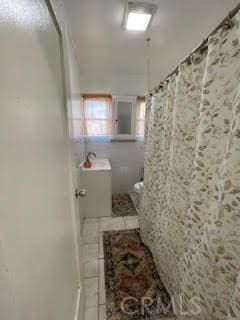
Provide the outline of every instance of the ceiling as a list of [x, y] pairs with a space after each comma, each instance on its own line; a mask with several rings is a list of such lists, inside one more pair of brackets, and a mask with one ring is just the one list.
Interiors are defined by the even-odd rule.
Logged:
[[238, 0], [146, 0], [158, 5], [158, 11], [154, 17], [151, 29], [146, 33], [127, 31], [121, 27], [124, 11], [125, 0], [65, 0], [64, 3], [69, 26], [80, 67], [81, 91], [85, 93], [108, 93], [120, 95], [142, 95], [146, 93], [147, 87], [147, 49], [146, 37], [151, 36], [151, 87], [155, 86], [191, 52], [218, 24], [239, 2]]

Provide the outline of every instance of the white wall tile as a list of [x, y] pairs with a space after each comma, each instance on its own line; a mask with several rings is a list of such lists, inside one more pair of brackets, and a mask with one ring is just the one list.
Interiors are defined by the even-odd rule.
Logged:
[[[133, 190], [134, 184], [140, 180], [141, 176], [141, 169], [144, 164], [144, 146], [143, 142], [138, 141], [136, 142], [108, 142], [98, 143], [86, 142], [86, 152], [91, 151], [95, 152], [97, 154], [97, 158], [109, 158], [112, 168], [112, 187], [113, 193], [126, 192]], [[75, 144], [75, 154], [82, 154], [81, 149], [81, 144]]]

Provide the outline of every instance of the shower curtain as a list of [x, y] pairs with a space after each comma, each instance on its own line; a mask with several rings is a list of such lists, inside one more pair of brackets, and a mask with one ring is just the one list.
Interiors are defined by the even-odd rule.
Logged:
[[[164, 82], [158, 93], [148, 96], [145, 129], [145, 168], [144, 189], [142, 197], [140, 215], [140, 227], [142, 239], [151, 251], [161, 278], [177, 306], [175, 311], [178, 315], [178, 319], [211, 320], [227, 320], [240, 319], [240, 24], [239, 13], [209, 38], [207, 51], [192, 54], [190, 63], [184, 63], [178, 67], [178, 72]], [[198, 307], [192, 303], [195, 296]]]

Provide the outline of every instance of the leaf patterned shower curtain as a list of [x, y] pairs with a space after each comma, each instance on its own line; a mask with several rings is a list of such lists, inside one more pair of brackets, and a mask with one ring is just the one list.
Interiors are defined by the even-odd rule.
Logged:
[[[208, 49], [205, 53], [197, 53], [191, 56], [191, 63], [185, 63], [179, 66], [177, 75], [172, 76], [164, 82], [159, 92], [147, 98], [147, 104], [145, 130], [145, 175], [140, 214], [140, 227], [142, 239], [151, 250], [161, 278], [170, 294], [174, 297], [175, 301], [182, 300], [182, 311], [186, 311], [191, 315], [190, 319], [203, 320], [227, 320], [240, 319], [240, 146], [240, 28], [239, 23], [240, 13], [209, 38]], [[192, 297], [198, 297], [201, 309], [201, 314], [193, 314]], [[188, 316], [179, 315], [179, 319], [189, 319]], [[180, 314], [179, 306], [175, 311]]]

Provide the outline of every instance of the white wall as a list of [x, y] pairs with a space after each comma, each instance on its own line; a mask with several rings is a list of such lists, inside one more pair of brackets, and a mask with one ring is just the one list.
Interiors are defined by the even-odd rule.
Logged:
[[[83, 137], [79, 137], [74, 140], [73, 147], [75, 155], [75, 160], [77, 167], [83, 160], [86, 154], [89, 150], [97, 152], [97, 158], [109, 158], [112, 166], [112, 181], [113, 193], [131, 191], [135, 183], [140, 180], [140, 173], [144, 163], [144, 157], [143, 142], [117, 142], [95, 143], [88, 143], [84, 144]], [[79, 67], [77, 59], [72, 49], [68, 50], [68, 51], [72, 52], [72, 59], [69, 59], [70, 63], [69, 65], [70, 71], [73, 76], [71, 82], [71, 95], [72, 99], [76, 98], [80, 100], [81, 93], [92, 91], [86, 90], [82, 85], [81, 77], [79, 77]], [[132, 83], [136, 83], [137, 79], [127, 76], [123, 81], [126, 87], [126, 81], [128, 81], [128, 91], [123, 91], [119, 88], [116, 92], [111, 91], [111, 88], [104, 86], [105, 81], [100, 81], [100, 79], [90, 78], [89, 82], [94, 88], [95, 82], [101, 83], [102, 90], [98, 92], [109, 93], [119, 95], [133, 95], [135, 92], [132, 87]], [[112, 83], [112, 79], [108, 78], [107, 83]], [[145, 90], [141, 90], [135, 94], [138, 95]], [[70, 40], [70, 47], [72, 47], [73, 42]], [[85, 74], [84, 83], [87, 80]], [[58, 5], [58, 1], [54, 0], [54, 1]], [[78, 173], [78, 169], [76, 169], [77, 175]]]
[[113, 193], [116, 193], [132, 191], [133, 187], [136, 182], [140, 181], [141, 175], [141, 169], [144, 164], [144, 152], [143, 148], [144, 146], [143, 142], [137, 141], [139, 142], [116, 142], [86, 143], [86, 152], [91, 151], [96, 153], [98, 158], [109, 158], [112, 168], [112, 189]]
[[[68, 110], [69, 128], [69, 132], [71, 140], [71, 151], [75, 152], [74, 151], [74, 147], [75, 141], [73, 134], [72, 121], [72, 104], [74, 100], [81, 100], [81, 93], [82, 95], [81, 86], [81, 80], [79, 68], [79, 63], [75, 51], [74, 44], [72, 40], [70, 31], [68, 27], [67, 19], [64, 13], [65, 11], [64, 4], [63, 0], [52, 0], [52, 4], [53, 6], [62, 30], [64, 43], [63, 42], [64, 48], [65, 70], [66, 95]], [[78, 137], [77, 143], [78, 145], [78, 159], [84, 160], [85, 155], [85, 146], [84, 142], [83, 137]], [[73, 166], [76, 167], [76, 158], [74, 153], [73, 156]], [[80, 108], [82, 107], [80, 104]]]
[[[48, 13], [44, 0], [0, 0], [0, 39], [1, 43], [0, 76], [0, 143], [1, 147], [0, 190], [1, 195], [0, 208], [0, 320], [40, 320], [44, 319], [59, 320], [74, 320], [78, 295], [79, 274], [77, 262], [76, 237], [77, 228], [73, 213], [73, 178], [70, 171], [71, 163], [66, 128], [67, 111], [64, 107], [63, 91], [60, 66], [59, 45], [56, 30]], [[54, 1], [58, 12], [62, 10], [60, 1]], [[69, 108], [71, 97], [68, 83], [67, 98]], [[70, 82], [70, 74], [66, 74], [66, 83]], [[64, 52], [68, 45], [64, 42]]]
[[[90, 150], [96, 153], [98, 158], [109, 158], [112, 166], [112, 181], [113, 193], [132, 191], [133, 185], [140, 180], [140, 173], [144, 163], [144, 157], [143, 142], [117, 142], [95, 143], [90, 143], [88, 142], [84, 145], [83, 137], [78, 137], [74, 142], [73, 146], [75, 155], [75, 159], [77, 166], [83, 161], [86, 153]], [[79, 79], [75, 82], [79, 83], [76, 87], [73, 83], [73, 96], [80, 100], [79, 87], [81, 88], [81, 93], [108, 93], [118, 95], [143, 95], [145, 91], [147, 84], [142, 85], [142, 84], [138, 77], [133, 77], [130, 75], [123, 77], [119, 74], [114, 79], [108, 76], [104, 79], [103, 77], [99, 78], [90, 74], [84, 75], [84, 79], [79, 77], [77, 60], [75, 57], [70, 65], [73, 74], [75, 74], [74, 79]], [[101, 85], [101, 90], [95, 90], [97, 83], [99, 88], [99, 82]], [[138, 89], [136, 92], [136, 82], [138, 85]], [[122, 90], [123, 87], [129, 89], [125, 90]], [[86, 87], [82, 86], [87, 83]]]

